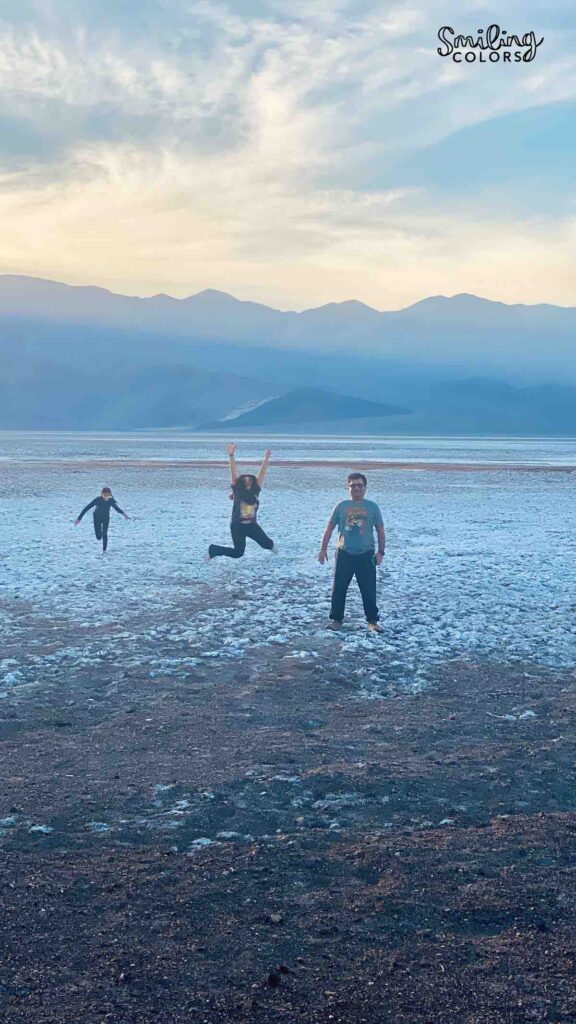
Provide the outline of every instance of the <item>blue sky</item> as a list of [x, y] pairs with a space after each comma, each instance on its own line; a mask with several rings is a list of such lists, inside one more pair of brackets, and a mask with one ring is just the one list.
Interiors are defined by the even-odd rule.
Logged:
[[[502, 3], [496, 8], [474, 3], [374, 3], [369, 0], [252, 0], [245, 2], [145, 1], [137, 6], [120, 0], [23, 0], [0, 25], [0, 212], [4, 229], [0, 246], [0, 273], [28, 274], [142, 295], [163, 291], [181, 296], [209, 287], [292, 310], [355, 297], [378, 308], [398, 308], [431, 294], [466, 291], [507, 302], [553, 302], [576, 306], [573, 277], [575, 230], [574, 151], [576, 140], [576, 16], [570, 3]], [[519, 34], [532, 31], [545, 39], [532, 64], [461, 64], [436, 55], [438, 29], [446, 24], [467, 35], [493, 23]]]

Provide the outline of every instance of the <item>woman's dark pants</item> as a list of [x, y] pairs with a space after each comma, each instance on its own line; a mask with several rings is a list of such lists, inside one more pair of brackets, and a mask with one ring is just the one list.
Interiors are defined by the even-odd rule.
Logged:
[[353, 577], [356, 576], [362, 599], [366, 618], [369, 623], [377, 622], [379, 618], [378, 608], [376, 602], [376, 568], [373, 551], [357, 555], [351, 555], [343, 549], [337, 549], [330, 615], [331, 619], [339, 622], [343, 621], [348, 588]]
[[234, 558], [240, 558], [245, 554], [246, 541], [247, 537], [253, 540], [263, 548], [270, 550], [274, 547], [274, 542], [269, 538], [258, 524], [254, 523], [231, 523], [230, 529], [234, 546], [233, 548], [216, 545], [213, 544], [209, 546], [209, 557], [212, 558], [219, 556], [224, 556]]

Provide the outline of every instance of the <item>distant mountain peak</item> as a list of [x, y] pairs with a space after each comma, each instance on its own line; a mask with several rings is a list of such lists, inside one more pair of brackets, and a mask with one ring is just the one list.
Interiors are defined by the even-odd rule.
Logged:
[[316, 310], [323, 309], [335, 309], [368, 310], [371, 312], [378, 312], [378, 310], [359, 300], [353, 299], [349, 299], [347, 300], [330, 302], [317, 307], [311, 307]]
[[320, 324], [333, 325], [339, 322], [346, 324], [378, 322], [382, 315], [379, 311], [360, 301], [352, 299], [339, 302], [333, 302], [301, 311], [297, 315], [299, 319], [312, 318]]
[[460, 305], [479, 304], [503, 306], [507, 304], [494, 300], [486, 299], [471, 293], [457, 293], [451, 296], [440, 294], [427, 297], [403, 308], [402, 312], [419, 308], [425, 308]]
[[334, 422], [372, 417], [384, 418], [393, 415], [409, 415], [411, 410], [387, 404], [341, 394], [331, 389], [312, 387], [304, 387], [261, 402], [248, 411], [236, 416], [232, 420], [229, 416], [224, 420], [204, 424], [202, 429], [219, 429], [224, 426], [234, 425], [235, 428], [254, 427], [281, 428], [298, 426], [304, 423]]
[[186, 297], [185, 300], [207, 298], [211, 299], [215, 298], [228, 300], [232, 300], [235, 302], [241, 301], [227, 292], [220, 290], [211, 288], [207, 288]]
[[195, 306], [201, 308], [222, 310], [233, 309], [237, 311], [241, 308], [245, 311], [258, 311], [273, 315], [281, 312], [262, 303], [241, 299], [223, 291], [209, 288], [188, 296], [180, 301], [191, 307]]

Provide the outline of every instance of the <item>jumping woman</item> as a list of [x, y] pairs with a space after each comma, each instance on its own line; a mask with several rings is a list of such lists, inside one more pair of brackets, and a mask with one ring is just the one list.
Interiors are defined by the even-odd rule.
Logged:
[[272, 451], [267, 450], [257, 476], [250, 474], [238, 475], [235, 459], [236, 444], [230, 444], [227, 449], [230, 464], [232, 491], [230, 496], [233, 501], [231, 524], [230, 528], [234, 547], [227, 547], [211, 544], [208, 551], [208, 560], [218, 556], [225, 556], [233, 558], [241, 558], [245, 552], [247, 538], [252, 539], [263, 548], [276, 552], [274, 543], [257, 523], [257, 513], [259, 505], [259, 497]]
[[94, 507], [93, 517], [94, 529], [97, 540], [102, 540], [102, 553], [104, 554], [107, 549], [110, 508], [113, 508], [127, 520], [129, 519], [128, 515], [118, 506], [109, 487], [104, 487], [101, 492], [101, 495], [85, 506], [73, 524], [77, 526], [87, 511]]

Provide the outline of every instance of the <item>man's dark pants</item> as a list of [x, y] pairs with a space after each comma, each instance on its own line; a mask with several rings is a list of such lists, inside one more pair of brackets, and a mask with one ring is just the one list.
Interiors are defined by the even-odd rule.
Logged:
[[330, 618], [339, 622], [343, 621], [347, 591], [353, 577], [356, 576], [362, 598], [365, 614], [368, 622], [378, 622], [379, 616], [376, 600], [376, 569], [373, 551], [357, 555], [351, 555], [343, 549], [337, 549]]

